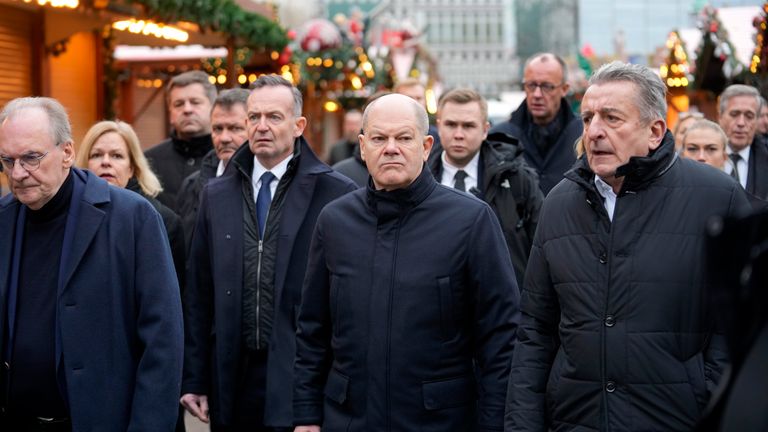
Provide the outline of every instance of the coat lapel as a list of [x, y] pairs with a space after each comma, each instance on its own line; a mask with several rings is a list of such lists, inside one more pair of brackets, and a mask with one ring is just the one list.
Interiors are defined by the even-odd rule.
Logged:
[[[62, 268], [60, 284], [60, 294], [66, 287], [98, 231], [106, 213], [95, 205], [109, 202], [108, 184], [76, 169], [74, 178], [80, 183], [74, 187], [73, 200], [70, 206], [70, 213], [67, 219], [65, 231], [64, 247], [62, 251]], [[78, 194], [78, 185], [80, 190]]]
[[290, 258], [296, 241], [297, 234], [305, 218], [313, 196], [318, 176], [298, 172], [295, 181], [290, 186], [285, 204], [281, 212], [283, 216], [280, 225], [278, 243], [278, 252], [275, 267], [275, 281], [276, 295], [280, 295], [286, 275]]
[[12, 261], [12, 253], [14, 242], [14, 237], [19, 206], [18, 201], [12, 200], [0, 206], [0, 318], [0, 332], [0, 339], [2, 339], [6, 322], [5, 314], [6, 312], [6, 302], [8, 295]]

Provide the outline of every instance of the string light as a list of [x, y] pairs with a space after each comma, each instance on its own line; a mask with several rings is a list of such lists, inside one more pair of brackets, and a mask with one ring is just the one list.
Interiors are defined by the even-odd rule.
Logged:
[[130, 19], [114, 22], [111, 27], [120, 31], [125, 31], [136, 34], [150, 35], [158, 38], [180, 42], [186, 42], [189, 38], [189, 33], [185, 31], [175, 27], [143, 20]]

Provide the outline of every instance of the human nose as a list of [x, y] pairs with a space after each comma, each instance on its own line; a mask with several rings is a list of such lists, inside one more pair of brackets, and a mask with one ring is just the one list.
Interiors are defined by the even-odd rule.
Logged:
[[262, 131], [268, 130], [267, 122], [266, 117], [261, 117], [257, 120], [256, 125], [256, 129]]
[[598, 118], [596, 116], [591, 119], [589, 123], [585, 129], [585, 133], [590, 140], [600, 139], [604, 137], [604, 128]]
[[110, 166], [111, 164], [111, 160], [108, 155], [107, 156], [106, 154], [101, 157], [101, 165], [104, 166]]
[[9, 175], [15, 180], [23, 179], [29, 175], [29, 171], [23, 167], [20, 160], [16, 160], [12, 167], [11, 167]]
[[398, 153], [400, 149], [396, 142], [395, 138], [393, 137], [392, 137], [388, 139], [387, 140], [384, 146], [384, 153], [389, 154], [396, 154]]

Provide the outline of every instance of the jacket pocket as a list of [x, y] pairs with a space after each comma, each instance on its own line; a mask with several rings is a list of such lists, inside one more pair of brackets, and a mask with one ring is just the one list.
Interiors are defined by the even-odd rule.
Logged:
[[451, 340], [455, 335], [457, 331], [456, 326], [456, 317], [454, 311], [454, 303], [453, 294], [451, 288], [451, 284], [450, 277], [437, 278], [438, 291], [440, 308], [440, 319], [442, 334], [442, 339], [445, 341]]
[[422, 387], [424, 408], [428, 410], [436, 410], [466, 405], [475, 402], [475, 386], [474, 377], [470, 375], [463, 376], [439, 381], [423, 382]]
[[324, 389], [324, 394], [328, 399], [342, 406], [347, 399], [349, 380], [350, 379], [334, 369], [330, 370]]

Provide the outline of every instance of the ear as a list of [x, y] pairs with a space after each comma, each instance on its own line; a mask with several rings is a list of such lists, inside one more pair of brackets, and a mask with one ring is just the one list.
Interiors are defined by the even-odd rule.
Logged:
[[561, 87], [561, 97], [566, 97], [568, 94], [570, 88], [570, 84], [567, 82], [565, 82]]
[[666, 124], [663, 119], [657, 119], [650, 124], [649, 146], [649, 150], [653, 151], [658, 148], [662, 141], [664, 136], [667, 129]]
[[307, 124], [307, 120], [305, 117], [301, 116], [295, 119], [294, 132], [294, 137], [298, 137], [301, 136]]
[[490, 127], [490, 123], [487, 121], [486, 121], [483, 126], [483, 140], [487, 139], [488, 134]]
[[61, 144], [60, 147], [64, 155], [63, 163], [65, 168], [70, 168], [74, 165], [75, 159], [75, 155], [76, 157], [74, 146], [72, 141], [68, 141]]
[[358, 138], [361, 154], [361, 158], [364, 162], [366, 160], [365, 156], [366, 152], [366, 147], [364, 137], [364, 135], [359, 133]]
[[427, 162], [432, 147], [434, 143], [434, 139], [431, 135], [425, 135], [424, 140], [423, 144], [424, 148], [423, 160]]

